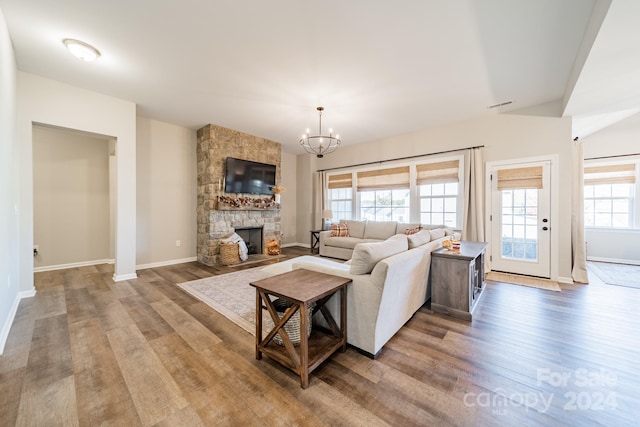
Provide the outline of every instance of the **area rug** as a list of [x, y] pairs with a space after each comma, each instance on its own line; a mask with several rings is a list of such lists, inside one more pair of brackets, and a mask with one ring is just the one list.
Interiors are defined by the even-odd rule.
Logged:
[[256, 292], [254, 287], [250, 286], [249, 282], [261, 280], [264, 276], [261, 272], [261, 266], [249, 269], [178, 284], [178, 286], [196, 298], [202, 301], [251, 334], [255, 336], [255, 310]]
[[491, 271], [486, 274], [486, 280], [519, 285], [554, 291], [561, 292], [561, 289], [558, 282], [546, 279], [515, 274]]
[[601, 280], [607, 284], [621, 286], [636, 288], [640, 289], [640, 266], [634, 265], [599, 262], [589, 261], [588, 266]]

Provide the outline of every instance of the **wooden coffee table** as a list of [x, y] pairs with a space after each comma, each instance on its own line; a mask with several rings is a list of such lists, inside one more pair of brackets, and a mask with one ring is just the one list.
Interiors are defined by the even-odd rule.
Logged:
[[[338, 349], [346, 350], [347, 330], [346, 300], [347, 296], [346, 287], [351, 280], [346, 278], [303, 269], [299, 269], [251, 283], [256, 289], [256, 359], [260, 360], [263, 353], [300, 375], [301, 388], [307, 388], [309, 381], [309, 374]], [[315, 302], [313, 313], [320, 311], [329, 325], [330, 330], [313, 329], [310, 337], [306, 336], [309, 308]], [[300, 343], [297, 350], [284, 329], [285, 324], [296, 311], [300, 311]], [[340, 290], [340, 327], [325, 305], [332, 295]], [[263, 339], [262, 334], [262, 309], [264, 304], [270, 314], [275, 326]], [[274, 296], [289, 301], [293, 305], [287, 308], [282, 318], [280, 318], [269, 296]], [[282, 338], [283, 346], [278, 345], [272, 340], [277, 333]]]

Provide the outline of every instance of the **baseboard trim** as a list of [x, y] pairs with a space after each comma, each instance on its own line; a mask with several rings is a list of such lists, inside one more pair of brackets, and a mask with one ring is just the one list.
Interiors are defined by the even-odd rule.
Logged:
[[81, 262], [64, 264], [47, 266], [43, 266], [34, 268], [34, 273], [41, 272], [58, 270], [65, 269], [83, 267], [96, 265], [105, 264], [109, 263], [110, 259], [103, 259], [99, 260], [85, 261]]
[[131, 273], [133, 274], [128, 274], [118, 275], [114, 274], [112, 278], [114, 281], [115, 282], [137, 279], [137, 277], [138, 277], [136, 273]]
[[151, 268], [160, 267], [178, 264], [197, 261], [197, 257], [188, 257], [190, 258], [179, 259], [152, 263], [137, 265], [135, 269], [139, 270]]
[[597, 257], [593, 257], [589, 256], [586, 261], [603, 262], [616, 263], [621, 264], [640, 265], [640, 261], [636, 260], [618, 259], [609, 258]]
[[557, 279], [558, 284], [559, 283], [566, 284], [573, 284], [574, 282], [572, 278], [570, 277], [560, 277], [560, 275]]
[[29, 291], [24, 291], [18, 292], [10, 310], [9, 314], [3, 325], [2, 330], [0, 334], [0, 355], [4, 354], [4, 349], [18, 308], [20, 301], [24, 298], [32, 297], [36, 295], [36, 290], [34, 289]]

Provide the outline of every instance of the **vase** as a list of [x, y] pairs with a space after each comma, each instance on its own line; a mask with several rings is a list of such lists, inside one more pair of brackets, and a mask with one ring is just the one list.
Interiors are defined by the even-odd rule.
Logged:
[[276, 204], [280, 204], [280, 196], [282, 195], [278, 194], [273, 195], [275, 196], [275, 202]]

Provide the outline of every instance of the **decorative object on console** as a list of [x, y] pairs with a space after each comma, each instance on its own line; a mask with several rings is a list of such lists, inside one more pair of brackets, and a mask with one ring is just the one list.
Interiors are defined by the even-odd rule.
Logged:
[[324, 107], [320, 106], [316, 108], [319, 113], [319, 134], [314, 136], [310, 136], [310, 130], [308, 129], [299, 142], [304, 149], [309, 153], [314, 154], [319, 158], [323, 158], [324, 154], [329, 154], [336, 150], [341, 142], [339, 135], [333, 136], [332, 129], [329, 129], [329, 136], [322, 135], [322, 114]]
[[329, 221], [333, 216], [332, 211], [328, 209], [322, 211], [323, 228], [324, 230], [328, 230], [329, 229], [328, 225]]

